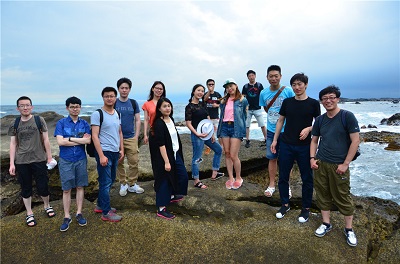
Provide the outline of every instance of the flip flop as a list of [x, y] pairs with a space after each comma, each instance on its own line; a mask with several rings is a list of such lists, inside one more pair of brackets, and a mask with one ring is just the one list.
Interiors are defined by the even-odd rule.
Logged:
[[208, 187], [200, 181], [193, 186], [200, 189], [207, 189]]
[[243, 183], [243, 179], [239, 179], [241, 180], [236, 180], [233, 184], [232, 189], [233, 189], [235, 190], [240, 188], [241, 187]]
[[[32, 215], [27, 215], [26, 218], [26, 223], [28, 227], [32, 227], [36, 226], [37, 223], [34, 217], [34, 214], [30, 214]], [[29, 225], [32, 223], [33, 223], [33, 225]]]
[[273, 197], [272, 196], [275, 191], [275, 187], [268, 187], [264, 192], [265, 196], [269, 197]]
[[49, 218], [51, 218], [55, 216], [56, 214], [54, 210], [50, 205], [49, 207], [44, 209], [45, 211], [45, 212]]
[[211, 177], [211, 180], [215, 181], [216, 180], [221, 178], [225, 175], [223, 174], [225, 173], [219, 172], [218, 171], [215, 178]]

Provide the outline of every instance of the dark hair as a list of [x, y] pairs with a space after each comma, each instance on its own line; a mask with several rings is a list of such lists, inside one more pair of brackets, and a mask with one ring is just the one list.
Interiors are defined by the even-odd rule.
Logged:
[[74, 96], [70, 97], [66, 100], [66, 104], [67, 108], [70, 104], [77, 104], [81, 105], [81, 100], [78, 98]]
[[132, 84], [131, 80], [125, 77], [121, 78], [117, 81], [117, 89], [119, 89], [120, 85], [124, 83], [127, 83], [130, 89], [132, 88]]
[[[190, 103], [194, 95], [195, 90], [199, 87], [202, 87], [204, 90], [205, 93], [205, 88], [204, 86], [200, 84], [196, 84], [192, 89], [191, 95], [188, 101], [190, 102], [188, 103]], [[203, 100], [202, 99], [200, 103], [203, 104]]]
[[206, 81], [206, 85], [208, 85], [208, 83], [212, 81], [212, 82], [216, 83], [215, 82], [213, 79], [209, 79]]
[[272, 65], [268, 67], [267, 70], [267, 75], [268, 75], [270, 71], [278, 71], [279, 73], [280, 74], [281, 74], [281, 70], [280, 66], [276, 65]]
[[249, 74], [253, 74], [256, 75], [256, 72], [254, 70], [250, 70], [247, 72], [247, 77]]
[[290, 80], [290, 85], [291, 85], [296, 81], [300, 81], [306, 84], [308, 84], [308, 76], [303, 73], [298, 73], [294, 75]]
[[155, 81], [152, 86], [150, 90], [150, 93], [147, 101], [151, 101], [154, 97], [154, 94], [153, 89], [157, 84], [161, 84], [163, 88], [163, 95], [162, 93], [161, 97], [166, 97], [166, 89], [164, 84], [160, 81]]
[[[174, 122], [173, 115], [173, 105], [171, 101], [167, 98], [165, 97], [161, 97], [158, 101], [156, 107], [156, 113], [155, 117], [153, 121], [153, 123], [157, 120], [163, 116], [160, 110], [159, 109], [164, 101], [170, 104], [171, 106], [171, 110], [170, 117], [173, 122]], [[153, 124], [150, 124], [150, 131], [153, 136], [154, 134], [154, 128]]]
[[339, 97], [340, 99], [341, 93], [339, 87], [338, 87], [334, 85], [331, 85], [323, 89], [319, 92], [319, 99], [322, 100], [322, 98], [324, 95], [334, 93], [338, 99]]
[[104, 94], [104, 93], [109, 92], [114, 92], [115, 96], [117, 96], [117, 90], [113, 87], [107, 87], [103, 88], [103, 89], [101, 94], [103, 98]]
[[17, 107], [19, 105], [19, 101], [22, 100], [29, 100], [31, 105], [32, 105], [32, 101], [29, 97], [25, 96], [21, 96], [21, 97], [17, 99], [16, 103]]

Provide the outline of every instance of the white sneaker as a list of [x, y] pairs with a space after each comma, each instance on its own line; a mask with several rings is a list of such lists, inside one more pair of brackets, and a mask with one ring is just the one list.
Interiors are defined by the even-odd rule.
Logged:
[[289, 198], [290, 200], [292, 196], [292, 192], [290, 186], [289, 188]]
[[129, 192], [133, 192], [139, 194], [144, 193], [144, 189], [139, 186], [139, 185], [135, 183], [133, 186], [130, 186], [127, 188]]
[[126, 196], [128, 188], [129, 187], [128, 184], [121, 184], [120, 190], [119, 192], [120, 196]]
[[357, 239], [355, 234], [354, 231], [350, 231], [346, 232], [345, 228], [344, 230], [345, 236], [346, 236], [348, 245], [349, 245], [353, 247], [357, 246]]

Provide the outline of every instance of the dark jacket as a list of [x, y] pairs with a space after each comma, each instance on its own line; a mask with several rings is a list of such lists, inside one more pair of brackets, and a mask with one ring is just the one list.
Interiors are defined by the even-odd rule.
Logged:
[[[153, 126], [154, 136], [152, 133], [149, 138], [149, 144], [151, 159], [153, 174], [155, 181], [154, 186], [154, 190], [157, 192], [160, 186], [161, 179], [168, 178], [169, 181], [174, 191], [178, 190], [177, 189], [178, 183], [176, 173], [175, 164], [175, 160], [172, 143], [171, 137], [167, 127], [164, 121], [160, 119], [155, 120]], [[165, 171], [165, 163], [161, 155], [160, 150], [161, 145], [166, 147], [167, 155], [171, 165], [171, 171]], [[182, 145], [179, 135], [178, 133], [179, 149], [177, 155], [180, 154], [183, 160]], [[174, 121], [171, 117], [171, 121], [174, 122]]]

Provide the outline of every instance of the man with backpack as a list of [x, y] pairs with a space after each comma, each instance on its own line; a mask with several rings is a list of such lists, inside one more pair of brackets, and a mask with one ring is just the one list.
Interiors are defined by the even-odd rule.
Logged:
[[338, 87], [331, 85], [320, 91], [319, 98], [327, 112], [317, 118], [312, 129], [312, 138], [310, 148], [310, 163], [311, 167], [314, 171], [314, 183], [317, 205], [321, 211], [323, 222], [314, 233], [318, 237], [322, 237], [332, 229], [332, 225], [330, 222], [330, 211], [334, 203], [340, 212], [344, 215], [345, 225], [344, 233], [349, 246], [357, 246], [357, 240], [352, 224], [355, 207], [350, 192], [350, 176], [349, 165], [351, 161], [355, 159], [358, 147], [360, 142], [358, 122], [353, 113], [340, 109], [338, 105], [341, 93]]
[[132, 83], [130, 79], [124, 77], [119, 79], [117, 82], [117, 86], [119, 94], [120, 95], [115, 104], [115, 109], [121, 114], [121, 124], [123, 139], [124, 153], [128, 163], [129, 168], [127, 171], [125, 168], [123, 159], [118, 165], [117, 172], [120, 184], [120, 189], [119, 194], [124, 197], [128, 192], [140, 194], [144, 192], [144, 189], [137, 184], [138, 176], [138, 161], [139, 156], [138, 152], [138, 140], [141, 126], [140, 111], [137, 101], [128, 97], [132, 87]]
[[105, 87], [101, 92], [104, 104], [102, 108], [98, 111], [93, 112], [91, 116], [92, 140], [95, 147], [95, 157], [97, 164], [99, 191], [97, 205], [94, 212], [102, 213], [101, 219], [104, 221], [117, 222], [123, 218], [116, 214], [116, 209], [110, 207], [110, 189], [116, 178], [116, 173], [118, 164], [124, 157], [123, 137], [121, 127], [121, 123], [118, 111], [113, 108], [116, 101], [117, 91], [114, 87]]
[[90, 127], [86, 120], [80, 118], [79, 116], [81, 109], [81, 100], [75, 96], [67, 98], [66, 103], [66, 109], [69, 113], [68, 117], [60, 119], [57, 123], [54, 133], [60, 150], [58, 167], [60, 175], [61, 185], [63, 192], [63, 196], [64, 218], [60, 228], [62, 232], [67, 231], [72, 220], [70, 215], [71, 195], [72, 188], [76, 188], [76, 203], [77, 207], [76, 216], [76, 220], [80, 226], [84, 226], [87, 224], [87, 220], [82, 216], [82, 208], [84, 196], [84, 187], [88, 185], [87, 158], [84, 145], [90, 143], [91, 138], [90, 133]]
[[247, 71], [247, 76], [249, 83], [243, 86], [242, 93], [246, 98], [249, 104], [249, 107], [247, 112], [246, 125], [246, 140], [245, 147], [248, 148], [250, 147], [250, 140], [249, 136], [250, 132], [250, 128], [252, 116], [255, 116], [259, 127], [260, 127], [263, 134], [264, 140], [263, 146], [266, 144], [267, 133], [263, 117], [263, 111], [259, 103], [260, 94], [263, 89], [263, 85], [256, 81], [256, 73], [252, 70]]
[[52, 158], [47, 126], [45, 120], [41, 117], [32, 115], [33, 104], [30, 98], [26, 96], [22, 96], [17, 101], [17, 109], [21, 114], [10, 127], [7, 134], [11, 136], [10, 145], [10, 163], [9, 172], [12, 177], [18, 174], [18, 180], [21, 186], [21, 195], [27, 212], [26, 221], [27, 226], [32, 227], [37, 225], [31, 205], [32, 201], [32, 181], [35, 179], [37, 191], [44, 203], [44, 210], [49, 218], [54, 217], [56, 214], [49, 202], [48, 177], [47, 168], [46, 164], [52, 163]]

